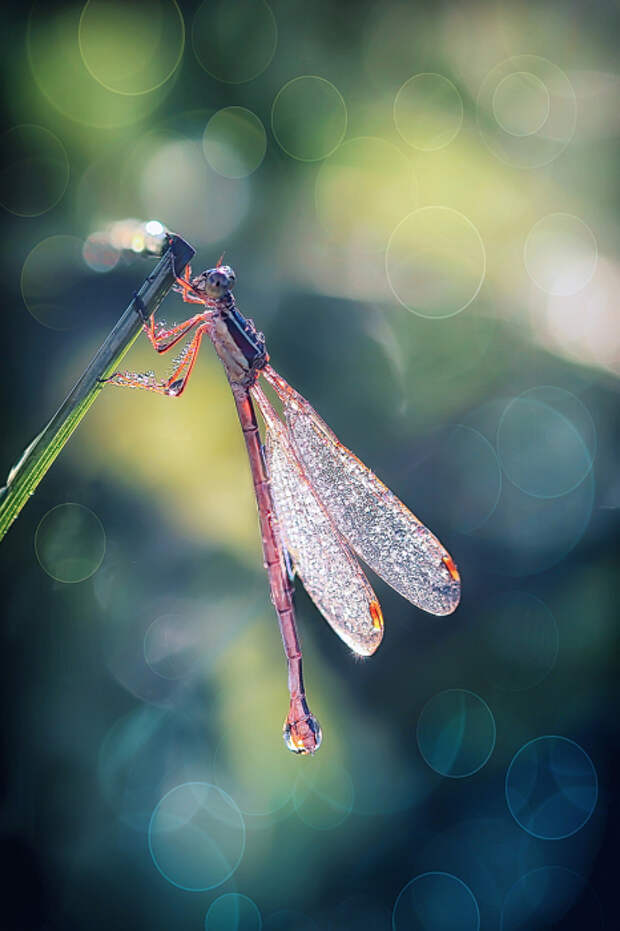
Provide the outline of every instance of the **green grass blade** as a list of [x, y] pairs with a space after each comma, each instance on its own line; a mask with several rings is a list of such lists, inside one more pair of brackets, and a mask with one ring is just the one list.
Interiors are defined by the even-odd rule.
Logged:
[[176, 275], [180, 276], [196, 251], [179, 236], [170, 235], [168, 248], [97, 352], [61, 406], [41, 432], [31, 443], [8, 475], [6, 486], [0, 489], [0, 540], [4, 537], [9, 528], [96, 398], [102, 387], [99, 380], [114, 372], [142, 329], [142, 321], [136, 297], [142, 301], [147, 314], [152, 315], [173, 286]]

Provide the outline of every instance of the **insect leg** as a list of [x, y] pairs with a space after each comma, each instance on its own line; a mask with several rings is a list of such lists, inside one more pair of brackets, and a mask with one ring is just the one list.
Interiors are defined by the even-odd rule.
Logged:
[[203, 336], [208, 329], [208, 325], [203, 323], [197, 329], [192, 339], [187, 345], [182, 352], [175, 369], [167, 379], [157, 381], [153, 372], [143, 374], [127, 372], [117, 372], [100, 381], [122, 387], [139, 388], [155, 392], [170, 397], [179, 397], [185, 389], [194, 366]]
[[162, 324], [155, 324], [152, 317], [145, 325], [144, 329], [147, 337], [156, 351], [161, 354], [167, 351], [175, 345], [198, 323], [205, 320], [205, 312], [197, 314], [180, 324], [176, 324], [172, 327], [168, 328]]
[[204, 299], [193, 290], [190, 279], [191, 275], [191, 268], [188, 264], [182, 277], [177, 277], [176, 282], [172, 289], [177, 293], [180, 293], [184, 302], [188, 303], [201, 304], [205, 303]]

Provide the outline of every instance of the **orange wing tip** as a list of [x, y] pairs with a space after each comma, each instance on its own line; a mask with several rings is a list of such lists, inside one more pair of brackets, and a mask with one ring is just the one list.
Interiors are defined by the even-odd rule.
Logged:
[[384, 630], [384, 622], [382, 612], [378, 600], [374, 600], [370, 603], [369, 608], [370, 614], [372, 619], [373, 627], [378, 630]]
[[457, 568], [451, 556], [448, 554], [442, 558], [442, 561], [448, 570], [451, 576], [454, 581], [460, 582], [460, 576]]

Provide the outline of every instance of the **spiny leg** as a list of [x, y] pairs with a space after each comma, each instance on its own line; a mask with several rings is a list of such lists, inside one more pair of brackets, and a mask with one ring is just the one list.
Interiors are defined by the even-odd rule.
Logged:
[[144, 303], [138, 294], [134, 294], [134, 301], [136, 309], [144, 321], [144, 331], [154, 349], [160, 354], [168, 351], [174, 346], [198, 324], [201, 324], [191, 340], [183, 350], [178, 360], [174, 360], [176, 367], [171, 375], [165, 380], [157, 381], [154, 372], [141, 373], [117, 372], [99, 381], [124, 387], [141, 388], [176, 398], [181, 395], [187, 384], [194, 365], [203, 335], [208, 329], [208, 319], [211, 313], [207, 308], [206, 301], [197, 295], [187, 294], [186, 289], [192, 290], [190, 281], [191, 271], [189, 264], [181, 277], [176, 279], [179, 286], [174, 289], [181, 292], [184, 301], [203, 305], [206, 309], [181, 323], [168, 328], [162, 323], [155, 324], [153, 315], [147, 317]]
[[[139, 295], [135, 294], [134, 299], [137, 309], [144, 321], [144, 331], [154, 349], [160, 354], [166, 352], [179, 342], [198, 322], [206, 320], [208, 314], [207, 310], [197, 314], [183, 322], [172, 327], [168, 327], [162, 322], [155, 323], [153, 314], [147, 318], [144, 305]], [[182, 283], [184, 287], [191, 287], [189, 282], [190, 266], [187, 266], [183, 278], [177, 278], [177, 282]], [[201, 304], [204, 306], [205, 302], [197, 297], [186, 298], [185, 290], [178, 289], [186, 302]]]
[[122, 387], [139, 388], [155, 392], [170, 397], [179, 397], [185, 389], [194, 366], [203, 336], [208, 329], [208, 325], [204, 323], [198, 327], [192, 339], [183, 350], [177, 366], [169, 378], [158, 382], [152, 372], [143, 374], [126, 372], [117, 372], [101, 381], [107, 383]]
[[154, 349], [161, 354], [166, 352], [179, 342], [197, 323], [205, 321], [207, 314], [205, 312], [197, 314], [180, 324], [176, 324], [172, 327], [168, 328], [162, 323], [155, 324], [151, 316], [149, 322], [145, 324], [144, 329], [146, 335]]

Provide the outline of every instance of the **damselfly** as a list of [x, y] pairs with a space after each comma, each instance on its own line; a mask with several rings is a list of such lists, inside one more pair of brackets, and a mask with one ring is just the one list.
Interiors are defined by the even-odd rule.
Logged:
[[[339, 637], [358, 655], [370, 656], [381, 642], [384, 624], [380, 605], [354, 553], [401, 595], [420, 608], [437, 616], [454, 612], [460, 597], [460, 577], [454, 562], [440, 542], [368, 468], [341, 443], [305, 399], [271, 368], [263, 334], [239, 311], [232, 293], [236, 278], [233, 269], [221, 263], [192, 278], [189, 265], [175, 287], [187, 303], [202, 305], [200, 311], [183, 323], [169, 327], [148, 318], [143, 329], [157, 353], [165, 353], [193, 331], [169, 378], [157, 381], [154, 374], [114, 373], [106, 381], [121, 386], [141, 388], [178, 398], [188, 383], [203, 336], [208, 335], [226, 371], [247, 447], [257, 503], [265, 564], [287, 659], [290, 703], [282, 734], [289, 749], [300, 754], [315, 753], [323, 739], [318, 721], [309, 710], [303, 682], [301, 650], [295, 620], [292, 579], [298, 574], [312, 600]], [[280, 418], [258, 383], [261, 375], [281, 401], [284, 419]], [[266, 427], [262, 443], [253, 402], [257, 405]]]

